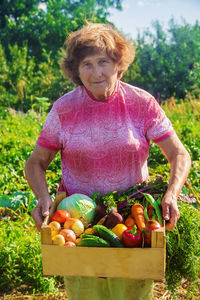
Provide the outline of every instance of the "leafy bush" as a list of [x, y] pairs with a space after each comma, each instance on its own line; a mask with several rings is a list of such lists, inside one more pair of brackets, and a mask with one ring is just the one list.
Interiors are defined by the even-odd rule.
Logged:
[[[200, 146], [199, 137], [200, 125], [199, 121], [200, 115], [200, 102], [195, 99], [192, 101], [185, 99], [185, 101], [181, 100], [177, 100], [173, 98], [168, 99], [163, 106], [164, 110], [171, 121], [176, 132], [179, 138], [186, 148], [190, 154], [192, 160], [192, 164], [189, 176], [186, 183], [189, 192], [193, 193], [199, 200], [200, 192], [200, 184], [199, 186], [200, 178]], [[151, 144], [149, 159], [148, 160], [150, 176], [153, 180], [158, 175], [162, 176], [165, 180], [169, 180], [169, 174], [170, 168], [165, 157], [161, 152], [157, 145]]]
[[200, 265], [200, 211], [196, 209], [190, 204], [184, 203], [179, 201], [179, 207], [181, 215], [176, 227], [173, 231], [166, 231], [167, 245], [167, 256], [166, 279], [167, 286], [170, 291], [174, 296], [178, 287], [183, 278], [190, 282], [190, 286], [188, 294], [194, 292], [199, 288], [198, 284]]
[[59, 291], [56, 287], [57, 281], [56, 277], [47, 278], [42, 275], [42, 265], [40, 241], [40, 233], [35, 230], [34, 222], [28, 214], [24, 214], [22, 215], [18, 215], [18, 220], [13, 221], [8, 219], [0, 222], [0, 271], [1, 275], [0, 288], [1, 292], [8, 292], [15, 289], [19, 289], [22, 284], [26, 286], [30, 293], [56, 293]]
[[16, 45], [9, 45], [9, 59], [7, 59], [2, 46], [0, 43], [0, 64], [2, 67], [0, 70], [0, 105], [1, 109], [9, 107], [13, 109], [19, 110], [26, 112], [31, 109], [33, 109], [38, 112], [46, 112], [50, 104], [56, 99], [60, 97], [74, 86], [69, 80], [65, 79], [60, 70], [59, 63], [60, 58], [59, 54], [53, 59], [50, 58], [50, 54], [43, 50], [42, 54], [43, 60], [38, 63], [34, 56], [29, 57], [27, 45], [20, 47]]
[[[24, 176], [23, 172], [26, 161], [31, 154], [36, 142], [38, 136], [44, 122], [45, 116], [41, 116], [37, 114], [32, 110], [25, 114], [18, 112], [10, 112], [7, 110], [5, 110], [3, 115], [0, 116], [1, 125], [0, 128], [0, 134], [1, 138], [0, 151], [1, 151], [0, 162], [2, 168], [0, 176], [0, 194], [11, 194], [17, 191], [31, 191]], [[49, 167], [47, 171], [47, 176], [49, 184], [49, 189], [52, 194], [56, 192], [60, 179], [61, 175], [60, 164], [60, 158], [58, 154], [52, 163]]]
[[30, 213], [33, 209], [37, 203], [36, 197], [32, 194], [34, 193], [27, 192], [23, 193], [24, 192], [15, 192], [11, 195], [6, 195], [0, 196], [0, 208], [6, 208], [10, 209], [14, 211], [17, 211], [21, 213], [23, 212]]

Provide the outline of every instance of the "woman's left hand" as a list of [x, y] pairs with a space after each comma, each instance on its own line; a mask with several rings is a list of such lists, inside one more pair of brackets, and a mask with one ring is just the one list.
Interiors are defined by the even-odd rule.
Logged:
[[162, 204], [163, 218], [167, 221], [166, 226], [166, 230], [173, 230], [174, 226], [175, 227], [178, 220], [180, 216], [180, 214], [177, 203], [177, 199], [176, 196], [171, 193], [167, 192], [169, 193], [166, 193], [162, 200]]
[[162, 201], [163, 217], [167, 221], [166, 228], [167, 230], [171, 230], [175, 227], [180, 215], [177, 203], [177, 199], [181, 191], [182, 187], [185, 182], [189, 172], [191, 164], [191, 160], [189, 154], [183, 145], [178, 138], [176, 134], [173, 135], [166, 139], [157, 143], [160, 148], [170, 164], [170, 178], [168, 188], [164, 196]]

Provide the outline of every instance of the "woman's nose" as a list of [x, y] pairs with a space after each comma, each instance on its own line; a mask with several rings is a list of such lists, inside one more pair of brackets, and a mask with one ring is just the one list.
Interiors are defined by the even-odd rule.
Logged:
[[101, 76], [102, 72], [101, 67], [97, 65], [98, 66], [94, 66], [93, 69], [93, 75], [97, 76]]

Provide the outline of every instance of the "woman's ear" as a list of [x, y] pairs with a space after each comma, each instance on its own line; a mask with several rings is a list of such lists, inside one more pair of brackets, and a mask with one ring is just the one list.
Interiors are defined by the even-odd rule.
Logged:
[[118, 77], [117, 77], [119, 81], [122, 77], [123, 73], [122, 71], [118, 71]]

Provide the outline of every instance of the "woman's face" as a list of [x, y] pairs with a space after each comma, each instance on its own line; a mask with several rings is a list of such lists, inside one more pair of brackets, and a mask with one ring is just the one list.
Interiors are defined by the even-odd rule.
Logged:
[[102, 101], [107, 99], [112, 93], [114, 91], [116, 82], [118, 78], [118, 71], [117, 64], [110, 58], [108, 56], [105, 52], [100, 52], [102, 53], [87, 56], [80, 62], [79, 67], [79, 76], [84, 86], [88, 89], [95, 99]]

